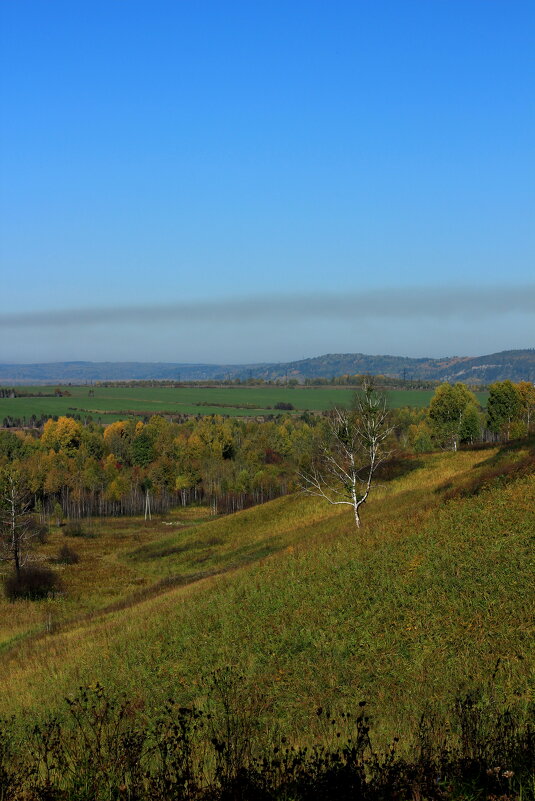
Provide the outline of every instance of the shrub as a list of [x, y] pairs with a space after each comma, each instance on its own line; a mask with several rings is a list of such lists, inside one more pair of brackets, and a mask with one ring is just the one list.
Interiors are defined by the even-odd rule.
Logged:
[[4, 579], [4, 586], [6, 597], [12, 601], [19, 599], [37, 600], [45, 598], [52, 594], [55, 594], [61, 590], [61, 582], [59, 576], [53, 571], [43, 566], [37, 565], [30, 565], [21, 569], [17, 575], [16, 571]]
[[56, 525], [58, 526], [62, 525], [63, 517], [63, 511], [61, 505], [56, 501], [54, 505], [53, 511], [53, 515], [56, 521]]
[[80, 561], [80, 557], [78, 553], [67, 545], [63, 545], [60, 550], [56, 559], [56, 562], [60, 564], [76, 564]]
[[79, 521], [71, 521], [65, 525], [63, 532], [65, 536], [74, 537], [84, 537], [85, 533], [81, 524]]
[[34, 538], [41, 544], [45, 544], [48, 540], [49, 529], [47, 525], [40, 523], [35, 519], [31, 518], [28, 522], [27, 526], [28, 532], [30, 537]]

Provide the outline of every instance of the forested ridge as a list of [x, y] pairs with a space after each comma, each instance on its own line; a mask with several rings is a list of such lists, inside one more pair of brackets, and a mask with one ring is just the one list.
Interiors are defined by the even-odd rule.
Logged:
[[92, 362], [82, 361], [35, 364], [0, 364], [0, 382], [5, 383], [19, 383], [78, 382], [108, 380], [144, 380], [157, 379], [185, 381], [206, 380], [246, 380], [250, 378], [282, 381], [293, 378], [302, 382], [306, 379], [335, 377], [344, 374], [382, 374], [401, 379], [409, 377], [420, 380], [450, 380], [481, 384], [499, 380], [535, 380], [535, 349], [522, 349], [472, 357], [417, 358], [383, 355], [368, 355], [360, 353], [331, 354], [288, 362], [234, 365], [171, 363], [115, 362]]

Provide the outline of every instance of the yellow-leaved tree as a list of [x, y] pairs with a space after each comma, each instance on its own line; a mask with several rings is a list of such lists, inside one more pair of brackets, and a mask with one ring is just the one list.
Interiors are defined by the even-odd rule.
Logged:
[[41, 440], [41, 444], [58, 452], [71, 453], [79, 448], [82, 440], [82, 424], [70, 417], [60, 416], [57, 421], [50, 419], [45, 423]]

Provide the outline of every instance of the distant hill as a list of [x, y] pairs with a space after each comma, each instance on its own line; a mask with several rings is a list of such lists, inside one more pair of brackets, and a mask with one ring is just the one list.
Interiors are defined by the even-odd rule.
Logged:
[[153, 379], [178, 381], [185, 380], [223, 379], [227, 377], [225, 366], [196, 364], [137, 362], [105, 362], [71, 361], [63, 362], [24, 364], [0, 364], [0, 382], [4, 384], [9, 383], [54, 383], [61, 382], [84, 383], [90, 381], [115, 380], [149, 380]]
[[270, 365], [266, 368], [264, 377], [275, 377], [286, 375], [300, 379], [318, 377], [329, 378], [346, 374], [362, 374], [383, 375], [397, 378], [451, 381], [459, 381], [471, 383], [487, 383], [498, 380], [535, 380], [535, 349], [506, 351], [479, 357], [449, 357], [438, 359], [401, 357], [384, 355], [374, 356], [362, 354], [330, 354], [276, 366], [275, 372]]
[[97, 362], [79, 361], [33, 364], [0, 364], [0, 385], [18, 384], [83, 383], [93, 381], [116, 380], [168, 380], [181, 381], [262, 378], [266, 380], [293, 378], [301, 382], [308, 378], [330, 378], [347, 374], [372, 374], [410, 380], [458, 381], [483, 384], [498, 380], [535, 380], [535, 349], [505, 351], [480, 357], [448, 357], [440, 359], [399, 357], [400, 356], [353, 354], [331, 354], [285, 363], [262, 363], [239, 365], [127, 362]]

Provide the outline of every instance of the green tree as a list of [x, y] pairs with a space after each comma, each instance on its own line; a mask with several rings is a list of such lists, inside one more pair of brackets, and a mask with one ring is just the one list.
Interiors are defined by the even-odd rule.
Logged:
[[429, 427], [425, 421], [422, 421], [415, 425], [411, 425], [408, 432], [409, 440], [415, 453], [426, 453], [433, 450], [432, 433]]
[[530, 431], [533, 418], [535, 415], [535, 386], [533, 383], [526, 381], [521, 381], [516, 386], [521, 398], [523, 418], [528, 432]]
[[461, 438], [461, 433], [464, 418], [469, 408], [477, 408], [477, 400], [464, 384], [458, 383], [454, 385], [443, 383], [436, 390], [430, 403], [429, 414], [433, 435], [440, 445], [456, 451]]
[[459, 432], [460, 442], [474, 443], [481, 439], [482, 423], [480, 414], [475, 404], [469, 403], [464, 411]]
[[110, 453], [114, 455], [122, 464], [130, 465], [132, 461], [132, 442], [136, 432], [136, 423], [133, 419], [113, 422], [104, 429], [104, 441]]
[[53, 515], [56, 521], [56, 526], [60, 526], [63, 520], [64, 515], [63, 514], [63, 510], [60, 503], [57, 501], [55, 501], [53, 509]]
[[154, 435], [148, 429], [148, 425], [138, 432], [132, 444], [132, 460], [134, 465], [143, 467], [147, 467], [156, 457], [154, 446]]
[[487, 419], [489, 429], [496, 434], [502, 436], [505, 440], [509, 439], [513, 422], [518, 421], [521, 417], [523, 406], [522, 395], [516, 386], [509, 379], [501, 382], [496, 382], [490, 385], [489, 390], [489, 396], [487, 404]]
[[19, 435], [6, 430], [0, 432], [0, 461], [9, 462], [16, 458], [23, 457], [29, 450], [27, 445]]

